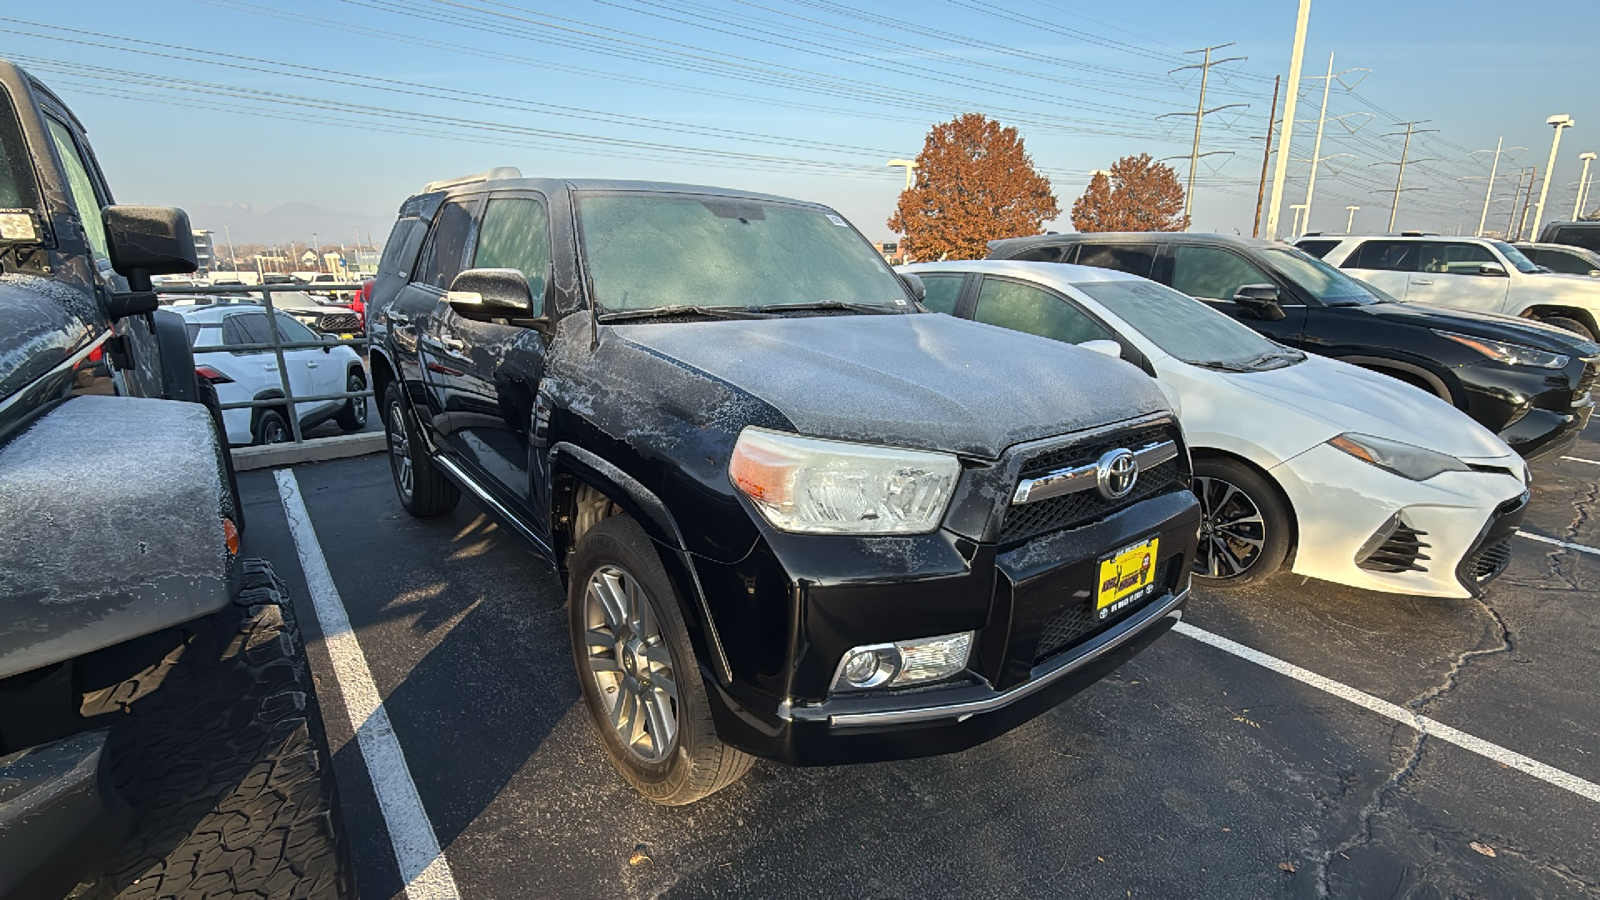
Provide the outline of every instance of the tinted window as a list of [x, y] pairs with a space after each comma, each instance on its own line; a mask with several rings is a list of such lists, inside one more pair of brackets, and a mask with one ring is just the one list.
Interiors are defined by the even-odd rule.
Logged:
[[[315, 333], [302, 323], [285, 313], [277, 312], [276, 316], [280, 338], [285, 342], [314, 342], [320, 340]], [[264, 319], [261, 327], [265, 327]]]
[[1008, 259], [1023, 261], [1049, 262], [1053, 263], [1062, 262], [1064, 248], [1057, 246], [1033, 247], [1008, 257]]
[[475, 199], [445, 202], [439, 213], [415, 281], [445, 290], [462, 268], [466, 250], [469, 245], [473, 229], [472, 210], [476, 203]]
[[1600, 223], [1589, 226], [1566, 226], [1556, 229], [1554, 233], [1547, 241], [1564, 244], [1600, 252]]
[[1057, 295], [1028, 284], [985, 277], [980, 290], [975, 319], [980, 322], [1076, 344], [1091, 340], [1111, 338], [1111, 334], [1085, 313]]
[[1600, 269], [1600, 265], [1575, 254], [1555, 250], [1528, 248], [1521, 251], [1534, 262], [1555, 272], [1573, 274], [1588, 275], [1592, 270]]
[[535, 300], [543, 296], [545, 279], [551, 260], [549, 245], [547, 216], [543, 204], [534, 198], [498, 198], [488, 203], [480, 228], [473, 268], [512, 268], [521, 271], [526, 277]]
[[826, 209], [750, 198], [643, 193], [608, 194], [580, 193], [577, 206], [583, 252], [594, 297], [606, 310], [646, 309], [667, 306], [767, 307], [834, 302], [874, 305], [911, 311], [905, 288], [875, 249], [842, 218]]
[[926, 295], [922, 302], [925, 307], [934, 312], [954, 315], [965, 277], [961, 275], [937, 275], [929, 274], [919, 276], [925, 285]]
[[[222, 332], [223, 344], [229, 346], [270, 343], [271, 339], [265, 313], [250, 313], [228, 316], [223, 322]], [[242, 350], [241, 353], [268, 352], [261, 350]]]
[[1149, 282], [1124, 280], [1074, 284], [1075, 288], [1092, 298], [1170, 355], [1187, 363], [1240, 368], [1275, 367], [1300, 361], [1303, 355], [1273, 342], [1227, 316], [1174, 290]]
[[1077, 264], [1111, 269], [1149, 278], [1152, 270], [1155, 253], [1155, 245], [1127, 244], [1097, 244], [1085, 243], [1080, 245]]
[[1341, 242], [1337, 240], [1304, 240], [1297, 243], [1297, 247], [1309, 255], [1319, 259], [1323, 258], [1335, 247]]
[[[1501, 241], [1490, 241], [1491, 245], [1503, 255], [1510, 264], [1520, 272], [1525, 273], [1533, 273], [1537, 271], [1536, 265], [1513, 246]], [[1490, 260], [1496, 262], [1499, 260]]]
[[396, 224], [384, 248], [379, 264], [379, 272], [405, 277], [411, 275], [411, 266], [416, 261], [417, 245], [417, 237], [424, 229], [424, 223], [416, 219], [404, 219]]
[[1413, 272], [1418, 270], [1418, 257], [1422, 246], [1421, 242], [1407, 241], [1389, 241], [1379, 240], [1365, 242], [1345, 260], [1341, 267], [1392, 271]]
[[1173, 248], [1171, 287], [1190, 296], [1209, 299], [1232, 300], [1240, 287], [1249, 284], [1273, 284], [1272, 279], [1256, 265], [1229, 251], [1215, 247], [1179, 246]]
[[1294, 249], [1274, 249], [1262, 251], [1259, 258], [1298, 289], [1324, 304], [1331, 306], [1365, 305], [1385, 301], [1393, 302], [1393, 298], [1376, 291], [1373, 287], [1348, 276], [1319, 259], [1314, 258]]
[[1449, 242], [1430, 242], [1423, 243], [1419, 261], [1421, 271], [1428, 273], [1466, 275], [1476, 276], [1481, 265], [1488, 263], [1499, 264], [1499, 260], [1486, 248], [1476, 244]]
[[72, 200], [92, 250], [97, 260], [108, 260], [108, 246], [101, 214], [102, 207], [87, 166], [68, 128], [54, 118], [46, 117], [47, 125], [53, 143], [65, 169]]

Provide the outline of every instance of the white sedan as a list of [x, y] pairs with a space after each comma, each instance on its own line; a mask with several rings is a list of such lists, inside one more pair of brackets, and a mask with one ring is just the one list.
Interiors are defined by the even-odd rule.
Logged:
[[[251, 303], [168, 307], [185, 318], [198, 376], [212, 383], [222, 404], [284, 398], [283, 381], [276, 355], [270, 350], [229, 348], [271, 342], [265, 307]], [[367, 380], [361, 357], [349, 347], [329, 344], [287, 313], [275, 312], [278, 330], [283, 342], [323, 342], [320, 347], [284, 350], [284, 361], [303, 432], [331, 418], [345, 431], [357, 431], [366, 425], [368, 407], [365, 398], [325, 399], [298, 403], [298, 399], [366, 389]], [[230, 445], [277, 443], [292, 440], [286, 403], [266, 406], [222, 410], [227, 440]]]
[[929, 309], [1116, 354], [1154, 376], [1180, 417], [1194, 462], [1194, 486], [1204, 513], [1196, 575], [1224, 586], [1266, 578], [1290, 559], [1292, 572], [1367, 589], [1427, 596], [1464, 597], [1478, 593], [1510, 561], [1511, 539], [1527, 505], [1527, 467], [1504, 442], [1451, 405], [1393, 379], [1277, 344], [1191, 298], [1142, 278], [1105, 269], [1050, 263], [981, 261], [920, 264], [900, 268], [923, 279]]

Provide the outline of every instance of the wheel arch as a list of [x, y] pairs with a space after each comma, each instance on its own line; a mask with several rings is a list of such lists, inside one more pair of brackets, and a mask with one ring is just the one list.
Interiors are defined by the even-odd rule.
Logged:
[[639, 480], [596, 453], [570, 442], [558, 442], [550, 448], [550, 467], [552, 482], [550, 518], [553, 560], [564, 583], [570, 579], [567, 563], [575, 544], [573, 531], [577, 521], [576, 503], [581, 486], [588, 486], [610, 500], [620, 511], [635, 520], [657, 546], [659, 557], [680, 598], [680, 609], [691, 626], [691, 638], [720, 683], [726, 685], [732, 682], [731, 668], [691, 557], [677, 522], [665, 503]]
[[[278, 412], [292, 428], [287, 403], [282, 404], [250, 407], [250, 432], [253, 439], [260, 422], [261, 415], [264, 411], [271, 410]], [[253, 401], [274, 400], [282, 400], [286, 398], [282, 388], [270, 388], [259, 392], [252, 397]]]
[[1578, 307], [1555, 304], [1534, 304], [1519, 312], [1519, 317], [1537, 320], [1552, 316], [1558, 316], [1573, 319], [1581, 323], [1590, 330], [1591, 334], [1600, 335], [1600, 327], [1597, 323], [1596, 318], [1589, 310]]
[[1290, 538], [1286, 562], [1292, 562], [1298, 548], [1299, 532], [1298, 513], [1291, 499], [1279, 481], [1265, 468], [1241, 454], [1216, 448], [1198, 447], [1191, 447], [1191, 457], [1197, 462], [1201, 459], [1223, 459], [1240, 464], [1251, 470], [1275, 491], [1288, 512], [1290, 520]]
[[[1419, 387], [1425, 386], [1439, 398], [1452, 405], [1462, 408], [1456, 399], [1457, 391], [1453, 390], [1449, 384], [1435, 372], [1414, 363], [1382, 357], [1354, 356], [1336, 357], [1341, 361], [1407, 382]], [[1414, 381], [1422, 381], [1423, 385], [1417, 385]]]

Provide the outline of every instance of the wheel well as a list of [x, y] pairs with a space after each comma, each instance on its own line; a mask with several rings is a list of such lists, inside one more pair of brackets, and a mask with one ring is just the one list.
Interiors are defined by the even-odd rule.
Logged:
[[1541, 319], [1552, 316], [1559, 316], [1576, 320], [1589, 329], [1592, 334], [1600, 335], [1600, 329], [1597, 325], [1595, 317], [1587, 310], [1579, 308], [1549, 305], [1536, 305], [1528, 308], [1522, 312], [1519, 316], [1532, 319]]
[[369, 357], [369, 362], [371, 386], [374, 392], [374, 402], [381, 410], [384, 396], [388, 387], [394, 380], [394, 372], [387, 358], [379, 352], [370, 352]]
[[[289, 419], [288, 406], [284, 405], [261, 406], [251, 407], [251, 420], [250, 431], [253, 438], [258, 427], [262, 413], [268, 410], [276, 411], [282, 416], [287, 424]], [[282, 399], [284, 395], [281, 390], [274, 389], [263, 392], [252, 398], [258, 401], [276, 399]]]
[[1204, 458], [1229, 460], [1244, 466], [1252, 471], [1274, 490], [1288, 512], [1290, 523], [1290, 537], [1287, 560], [1293, 559], [1298, 547], [1298, 525], [1297, 512], [1278, 481], [1267, 471], [1252, 461], [1237, 454], [1213, 448], [1195, 449], [1191, 448], [1191, 456], [1196, 459]]

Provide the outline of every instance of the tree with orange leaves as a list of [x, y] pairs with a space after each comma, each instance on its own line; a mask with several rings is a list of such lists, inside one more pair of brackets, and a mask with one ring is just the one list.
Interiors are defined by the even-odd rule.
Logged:
[[1073, 227], [1080, 232], [1137, 231], [1185, 231], [1189, 222], [1183, 214], [1184, 192], [1173, 169], [1166, 164], [1153, 161], [1149, 154], [1122, 157], [1112, 165], [1109, 175], [1097, 170], [1084, 193], [1073, 204], [1071, 214]]
[[986, 254], [988, 240], [1040, 234], [1042, 222], [1055, 218], [1060, 211], [1049, 181], [1035, 170], [1016, 129], [1004, 127], [980, 114], [970, 113], [933, 127], [917, 160], [915, 185], [903, 191], [887, 227], [905, 236], [901, 246], [908, 259], [927, 261], [943, 259], [982, 259]]

